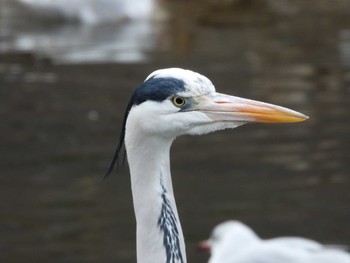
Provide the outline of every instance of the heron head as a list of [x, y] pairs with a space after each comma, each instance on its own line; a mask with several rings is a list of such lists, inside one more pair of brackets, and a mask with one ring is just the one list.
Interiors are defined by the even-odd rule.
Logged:
[[[289, 109], [271, 104], [237, 97], [216, 92], [214, 86], [209, 79], [202, 75], [192, 71], [178, 68], [169, 68], [155, 71], [147, 77], [145, 81], [139, 86], [135, 90], [127, 107], [125, 115], [121, 134], [115, 157], [117, 159], [123, 143], [126, 132], [140, 132], [144, 135], [156, 136], [171, 139], [184, 134], [197, 135], [230, 128], [234, 128], [245, 123], [254, 122], [276, 123], [293, 122], [301, 122], [309, 117]], [[108, 175], [115, 164], [115, 159], [107, 173]]]

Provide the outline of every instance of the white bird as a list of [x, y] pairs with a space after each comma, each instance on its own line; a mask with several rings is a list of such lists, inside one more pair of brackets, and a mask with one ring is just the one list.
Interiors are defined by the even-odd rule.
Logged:
[[149, 17], [153, 10], [155, 2], [154, 0], [16, 0], [47, 17], [54, 16], [58, 16], [68, 20], [76, 20], [84, 24], [94, 24], [108, 22], [119, 21], [125, 19], [144, 19]]
[[178, 68], [169, 68], [155, 71], [135, 90], [126, 110], [122, 130], [114, 157], [106, 175], [108, 176], [120, 158], [120, 154], [124, 141], [130, 170], [133, 201], [137, 227], [137, 263], [186, 263], [185, 242], [175, 201], [170, 170], [169, 150], [176, 136], [187, 134], [192, 135], [198, 135], [228, 128], [234, 128], [248, 122], [298, 122], [307, 119], [305, 115], [279, 106], [218, 93], [209, 79], [202, 75], [191, 71]]
[[300, 237], [281, 237], [264, 240], [257, 236], [254, 231], [242, 222], [231, 220], [217, 225], [213, 230], [209, 240], [203, 241], [199, 244], [199, 248], [203, 250], [209, 250], [212, 252], [208, 263], [350, 263], [350, 254], [334, 246], [326, 246], [312, 240]]

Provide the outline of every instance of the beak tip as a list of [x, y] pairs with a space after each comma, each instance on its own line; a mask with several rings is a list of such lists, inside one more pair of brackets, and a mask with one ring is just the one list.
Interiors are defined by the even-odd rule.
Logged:
[[309, 116], [303, 114], [299, 114], [301, 115], [299, 119], [299, 122], [305, 121], [309, 119]]

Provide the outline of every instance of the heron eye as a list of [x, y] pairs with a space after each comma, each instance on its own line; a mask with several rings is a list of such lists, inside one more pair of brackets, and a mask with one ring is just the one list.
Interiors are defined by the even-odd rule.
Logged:
[[173, 104], [177, 107], [182, 107], [185, 103], [186, 102], [184, 98], [179, 96], [176, 96], [172, 98], [172, 100]]

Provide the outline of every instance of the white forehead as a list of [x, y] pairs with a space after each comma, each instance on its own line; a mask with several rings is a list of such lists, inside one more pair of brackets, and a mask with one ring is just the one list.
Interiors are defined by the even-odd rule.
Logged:
[[175, 78], [183, 81], [185, 85], [185, 91], [180, 93], [181, 95], [186, 96], [197, 96], [201, 95], [208, 94], [215, 92], [215, 88], [211, 81], [205, 76], [193, 71], [179, 68], [169, 68], [157, 70], [150, 74], [146, 79], [147, 80], [153, 77], [156, 78]]

